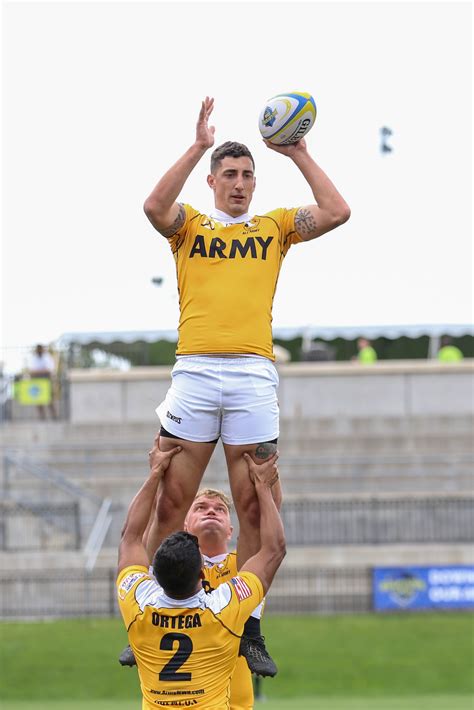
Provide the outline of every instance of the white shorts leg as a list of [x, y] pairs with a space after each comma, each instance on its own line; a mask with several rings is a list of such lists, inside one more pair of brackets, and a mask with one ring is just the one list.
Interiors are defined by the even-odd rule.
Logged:
[[223, 443], [236, 445], [266, 442], [277, 438], [279, 434], [279, 412], [277, 396], [277, 389], [279, 381], [278, 374], [275, 367], [271, 361], [265, 358], [257, 357], [240, 358], [236, 367], [236, 360], [231, 360], [229, 365], [226, 369], [223, 394], [223, 408], [221, 430], [221, 435]]
[[163, 427], [173, 435], [194, 442], [210, 442], [219, 438], [221, 423], [221, 404], [222, 397], [221, 376], [218, 368], [210, 362], [214, 358], [187, 356], [178, 359], [172, 371], [172, 383], [164, 401], [157, 407], [156, 412]]

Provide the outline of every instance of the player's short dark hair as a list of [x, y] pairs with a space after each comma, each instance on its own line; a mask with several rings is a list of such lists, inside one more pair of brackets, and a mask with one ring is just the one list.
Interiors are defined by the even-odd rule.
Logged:
[[153, 572], [158, 582], [162, 587], [167, 595], [176, 598], [185, 598], [195, 593], [202, 566], [202, 559], [197, 537], [184, 531], [180, 531], [172, 534], [164, 540], [156, 552], [153, 559]]
[[254, 170], [255, 168], [255, 162], [249, 149], [243, 144], [233, 141], [227, 141], [214, 150], [211, 156], [211, 171], [212, 175], [219, 166], [222, 160], [226, 157], [231, 157], [235, 158], [244, 157], [248, 157], [251, 159]]

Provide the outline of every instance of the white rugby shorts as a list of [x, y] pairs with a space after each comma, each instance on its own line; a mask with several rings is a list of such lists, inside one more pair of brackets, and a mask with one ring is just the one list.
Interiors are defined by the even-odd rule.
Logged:
[[172, 372], [172, 383], [164, 401], [157, 407], [156, 412], [164, 429], [176, 436], [193, 442], [211, 442], [221, 437], [224, 443], [237, 445], [271, 441], [279, 436], [279, 413], [277, 397], [278, 374], [272, 362], [266, 358], [258, 356], [231, 357], [179, 356]]

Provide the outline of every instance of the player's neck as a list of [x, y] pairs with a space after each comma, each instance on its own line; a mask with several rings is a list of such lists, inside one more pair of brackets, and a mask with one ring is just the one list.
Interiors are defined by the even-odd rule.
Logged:
[[214, 219], [225, 224], [239, 223], [248, 221], [250, 218], [250, 213], [244, 213], [237, 216], [231, 215], [215, 207], [209, 216]]
[[202, 552], [206, 557], [211, 558], [221, 555], [226, 555], [228, 552], [227, 547], [227, 543], [210, 535], [211, 536], [204, 536], [204, 539], [201, 537], [199, 541], [200, 547]]

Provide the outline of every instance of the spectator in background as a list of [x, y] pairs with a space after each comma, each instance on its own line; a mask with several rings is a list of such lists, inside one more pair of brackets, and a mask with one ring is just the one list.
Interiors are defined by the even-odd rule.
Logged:
[[356, 359], [363, 364], [371, 364], [377, 361], [378, 358], [375, 350], [372, 346], [370, 340], [363, 338], [359, 338], [357, 342], [358, 354]]
[[441, 346], [438, 352], [437, 357], [440, 362], [458, 362], [462, 360], [464, 356], [461, 350], [456, 346], [452, 344], [452, 340], [450, 336], [443, 336], [441, 340]]
[[[53, 399], [53, 379], [55, 367], [54, 361], [50, 353], [40, 343], [36, 347], [30, 363], [29, 374], [31, 378], [40, 379], [48, 379], [51, 385], [51, 395], [48, 407], [51, 418], [56, 419], [57, 415]], [[46, 419], [46, 412], [45, 405], [39, 404], [37, 408], [40, 419]]]

